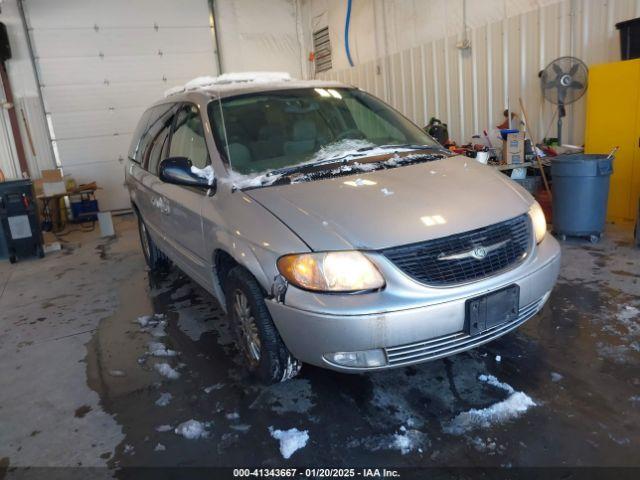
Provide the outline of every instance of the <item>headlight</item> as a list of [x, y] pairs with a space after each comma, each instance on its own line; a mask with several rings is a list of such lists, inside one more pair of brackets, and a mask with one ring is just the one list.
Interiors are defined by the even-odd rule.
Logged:
[[340, 252], [311, 253], [286, 255], [278, 259], [277, 266], [281, 274], [293, 285], [308, 290], [330, 292], [352, 292], [378, 289], [384, 287], [385, 283], [381, 274], [372, 262], [359, 251], [344, 251]]
[[532, 222], [536, 243], [540, 243], [544, 238], [546, 234], [547, 230], [547, 225], [545, 216], [543, 211], [541, 207], [538, 202], [534, 202], [534, 203], [530, 208], [528, 212]]

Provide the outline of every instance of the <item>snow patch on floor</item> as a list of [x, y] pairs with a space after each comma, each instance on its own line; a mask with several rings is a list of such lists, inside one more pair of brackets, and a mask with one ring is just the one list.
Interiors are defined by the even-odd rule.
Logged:
[[416, 429], [412, 429], [401, 426], [399, 430], [392, 434], [387, 434], [375, 435], [362, 438], [357, 438], [350, 441], [346, 444], [349, 448], [362, 447], [369, 451], [390, 450], [398, 450], [403, 456], [413, 452], [423, 453], [423, 450], [430, 446], [430, 442], [426, 434]]
[[505, 391], [510, 395], [506, 399], [482, 409], [472, 409], [460, 413], [447, 424], [443, 428], [446, 434], [461, 435], [469, 431], [479, 428], [489, 428], [493, 425], [500, 424], [519, 417], [536, 404], [529, 396], [522, 392], [515, 391], [510, 385], [499, 381], [494, 375], [480, 375], [478, 379], [483, 382]]
[[169, 379], [174, 380], [180, 378], [180, 373], [169, 365], [168, 363], [159, 363], [154, 365], [154, 367], [159, 374]]
[[412, 429], [406, 429], [406, 427], [402, 426], [399, 432], [393, 435], [393, 440], [390, 445], [390, 448], [399, 450], [403, 456], [414, 451], [418, 451], [422, 454], [422, 447], [424, 443], [424, 434], [418, 430]]
[[216, 383], [218, 384], [211, 385], [209, 386], [204, 388], [203, 391], [207, 394], [208, 394], [215, 390], [219, 390], [223, 388], [224, 387], [224, 383]]
[[598, 342], [597, 345], [598, 354], [601, 356], [618, 364], [628, 364], [632, 355], [636, 352], [640, 352], [640, 342], [636, 342], [634, 341], [629, 344], [613, 345], [606, 344], [603, 342]]
[[165, 451], [166, 449], [166, 448], [163, 444], [159, 443], [158, 442], [154, 449], [154, 451]]
[[496, 440], [489, 437], [485, 439], [481, 437], [477, 436], [470, 439], [469, 442], [478, 452], [485, 453], [491, 456], [498, 454], [503, 454], [506, 449], [504, 445], [499, 445]]
[[164, 314], [153, 314], [151, 315], [144, 315], [137, 318], [134, 322], [138, 324], [143, 328], [149, 327], [153, 327], [159, 324], [164, 318]]
[[503, 390], [510, 394], [514, 393], [515, 391], [511, 386], [503, 382], [500, 382], [494, 375], [489, 375], [481, 374], [478, 378], [480, 381], [486, 383], [495, 387]]
[[154, 429], [158, 432], [167, 432], [173, 430], [173, 427], [170, 425], [165, 424], [157, 427]]
[[180, 424], [175, 428], [174, 432], [188, 439], [193, 439], [206, 438], [209, 434], [207, 430], [207, 424], [198, 421], [193, 419], [191, 419]]
[[162, 407], [164, 407], [168, 405], [172, 399], [172, 397], [171, 393], [165, 392], [166, 393], [161, 393], [159, 398], [155, 401], [155, 405]]
[[560, 382], [563, 378], [563, 376], [559, 373], [555, 372], [551, 372], [550, 374], [552, 382]]
[[155, 342], [150, 342], [148, 345], [149, 350], [149, 354], [156, 357], [173, 357], [177, 355], [177, 353], [175, 350], [167, 349], [165, 345], [161, 343]]
[[284, 459], [289, 459], [296, 451], [305, 447], [309, 439], [308, 430], [301, 431], [295, 428], [283, 431], [284, 430], [277, 430], [270, 426], [269, 431], [272, 437], [280, 442], [280, 451]]

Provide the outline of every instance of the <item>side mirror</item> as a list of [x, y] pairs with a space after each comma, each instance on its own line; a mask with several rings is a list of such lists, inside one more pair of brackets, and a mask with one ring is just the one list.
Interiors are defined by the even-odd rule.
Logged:
[[171, 157], [161, 161], [159, 168], [159, 178], [164, 182], [178, 185], [211, 189], [215, 189], [215, 178], [212, 183], [203, 175], [198, 175], [192, 171], [192, 163], [187, 157]]

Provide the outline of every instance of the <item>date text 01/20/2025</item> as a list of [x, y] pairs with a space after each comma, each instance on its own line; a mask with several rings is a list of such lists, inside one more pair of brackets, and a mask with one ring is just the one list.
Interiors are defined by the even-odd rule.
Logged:
[[298, 477], [307, 478], [353, 478], [357, 477], [368, 478], [400, 478], [399, 471], [390, 469], [370, 468], [355, 469], [351, 468], [308, 468], [301, 470], [294, 468], [276, 468], [266, 469], [262, 468], [260, 469], [234, 469], [233, 474], [234, 478], [252, 477], [261, 478], [267, 478], [271, 477], [278, 478], [294, 478]]

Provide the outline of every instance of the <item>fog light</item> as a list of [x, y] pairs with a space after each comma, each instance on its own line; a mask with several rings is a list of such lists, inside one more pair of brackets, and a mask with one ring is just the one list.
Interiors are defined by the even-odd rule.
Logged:
[[385, 353], [380, 349], [351, 352], [339, 352], [327, 354], [324, 355], [325, 359], [330, 362], [341, 366], [358, 368], [375, 367], [383, 366], [387, 364]]

